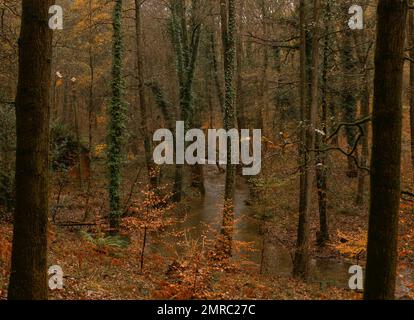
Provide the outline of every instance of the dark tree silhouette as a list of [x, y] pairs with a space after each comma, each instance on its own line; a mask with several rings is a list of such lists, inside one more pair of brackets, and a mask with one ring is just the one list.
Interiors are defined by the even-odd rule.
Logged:
[[16, 100], [17, 143], [16, 160], [16, 206], [14, 216], [14, 229], [11, 271], [8, 294], [8, 299], [47, 299], [48, 295], [47, 282], [47, 234], [49, 173], [49, 123], [52, 45], [52, 32], [48, 25], [49, 14], [48, 9], [52, 4], [53, 0], [22, 0], [22, 18], [19, 45], [19, 70]]
[[371, 190], [366, 279], [364, 298], [368, 300], [375, 299], [394, 299], [396, 278], [398, 219], [400, 204], [401, 139], [402, 133], [402, 95], [403, 73], [403, 59], [408, 1], [380, 0], [378, 4], [377, 21], [377, 36], [375, 62], [373, 129], [371, 175]]

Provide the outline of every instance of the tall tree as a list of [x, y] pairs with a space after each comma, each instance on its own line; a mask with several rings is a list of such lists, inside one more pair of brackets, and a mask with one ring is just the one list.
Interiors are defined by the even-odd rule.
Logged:
[[[323, 60], [321, 88], [321, 106], [319, 112], [319, 117], [320, 121], [317, 122], [317, 127], [323, 131], [323, 135], [319, 134], [316, 136], [315, 143], [315, 150], [321, 150], [326, 145], [327, 127], [327, 113], [328, 109], [327, 92], [327, 85], [329, 53], [331, 22], [332, 13], [331, 10], [331, 3], [327, 0], [324, 15], [324, 26], [325, 30], [323, 52]], [[319, 245], [323, 246], [329, 239], [327, 204], [327, 154], [323, 152], [317, 152], [316, 179], [318, 191], [319, 219], [319, 231], [317, 234], [317, 241]]]
[[144, 153], [147, 170], [151, 188], [157, 188], [157, 176], [154, 171], [155, 169], [152, 160], [152, 144], [150, 134], [148, 128], [147, 109], [145, 95], [144, 70], [143, 45], [143, 41], [141, 17], [141, 0], [135, 0], [135, 12], [136, 16], [135, 20], [136, 36], [136, 44], [137, 68], [138, 90], [138, 94], [140, 117], [140, 130], [143, 137], [144, 147]]
[[52, 32], [48, 27], [49, 7], [53, 4], [53, 0], [22, 0], [22, 16], [19, 44], [19, 69], [16, 99], [17, 144], [16, 159], [16, 204], [14, 218], [14, 227], [11, 270], [8, 294], [8, 299], [47, 299], [48, 295], [47, 282], [47, 235], [49, 176], [49, 123], [51, 84]]
[[374, 94], [373, 127], [371, 174], [371, 190], [366, 275], [364, 298], [368, 300], [375, 299], [394, 299], [396, 279], [398, 217], [400, 206], [400, 181], [401, 159], [402, 120], [403, 59], [408, 1], [379, 0], [377, 11], [377, 33], [375, 63]]
[[[201, 31], [201, 25], [196, 16], [199, 3], [198, 0], [191, 0], [191, 10], [187, 10], [186, 4], [184, 0], [171, 0], [172, 19], [170, 26], [172, 41], [175, 50], [177, 67], [176, 69], [179, 82], [179, 88], [180, 105], [178, 118], [182, 119], [185, 123], [185, 131], [192, 126], [194, 110], [193, 105], [193, 85], [199, 48]], [[173, 190], [173, 201], [180, 202], [182, 198], [183, 180], [183, 165], [177, 163], [175, 173], [175, 178]], [[204, 187], [202, 177], [201, 167], [197, 166], [193, 166], [192, 171], [193, 183], [198, 186], [202, 194]], [[191, 17], [189, 22], [187, 16]]]
[[[262, 129], [264, 135], [266, 136], [266, 125], [265, 120], [267, 113], [268, 109], [269, 93], [268, 69], [269, 65], [269, 52], [268, 45], [264, 44], [262, 47], [262, 58], [263, 60], [262, 65], [262, 69], [260, 73], [261, 80], [260, 83], [260, 100], [258, 116], [259, 117], [257, 126]], [[268, 39], [269, 35], [268, 16], [268, 10], [266, 0], [260, 0], [260, 7], [262, 18], [262, 30], [264, 39]]]
[[299, 13], [300, 43], [300, 115], [302, 124], [300, 134], [301, 142], [299, 146], [300, 183], [299, 198], [299, 221], [296, 247], [294, 269], [294, 275], [299, 277], [306, 276], [308, 267], [309, 225], [308, 218], [309, 214], [308, 213], [308, 176], [306, 168], [308, 160], [305, 146], [306, 136], [306, 126], [305, 126], [308, 95], [306, 49], [306, 18], [305, 1], [301, 0], [299, 3]]
[[237, 46], [236, 53], [237, 68], [236, 85], [236, 100], [237, 118], [237, 122], [239, 129], [245, 128], [246, 122], [246, 112], [244, 106], [244, 102], [242, 98], [243, 84], [243, 49], [243, 31], [244, 33], [243, 24], [243, 17], [245, 13], [245, 0], [240, 1], [238, 16]]
[[[93, 7], [93, 0], [88, 0], [88, 18], [87, 16], [88, 23], [88, 54], [89, 78], [88, 97], [88, 105], [87, 109], [88, 113], [88, 156], [90, 162], [92, 158], [93, 138], [94, 109], [94, 96], [95, 74], [94, 52], [93, 49], [94, 27], [93, 14], [94, 16]], [[91, 195], [92, 181], [92, 174], [91, 165], [89, 162], [89, 173], [87, 176], [87, 188], [85, 206], [84, 219], [85, 221], [89, 218], [91, 207], [89, 204]], [[81, 175], [81, 166], [79, 171]]]
[[116, 233], [119, 228], [119, 219], [121, 215], [120, 192], [121, 171], [122, 161], [122, 147], [124, 138], [125, 122], [125, 105], [123, 100], [122, 60], [123, 50], [122, 27], [122, 0], [116, 0], [114, 5], [113, 20], [112, 77], [112, 97], [109, 109], [110, 123], [109, 121], [108, 144], [108, 157], [109, 179], [109, 202], [110, 208], [109, 219], [111, 232]]
[[[223, 115], [224, 123], [224, 127], [226, 131], [236, 128], [235, 96], [233, 83], [235, 71], [235, 52], [236, 48], [235, 44], [236, 20], [236, 7], [235, 0], [221, 0], [221, 22], [224, 59], [224, 72], [225, 94]], [[231, 147], [231, 142], [229, 138], [227, 141], [227, 164], [226, 169], [225, 192], [224, 198], [225, 202], [223, 213], [222, 233], [224, 237], [224, 242], [225, 246], [224, 250], [226, 255], [230, 256], [232, 252], [232, 242], [234, 218], [234, 200], [235, 184], [236, 166], [232, 164]]]
[[[409, 17], [408, 41], [410, 49], [409, 53], [411, 61], [410, 62], [410, 116], [411, 138], [411, 157], [412, 161], [413, 181], [414, 184], [414, 61], [414, 10], [410, 10]], [[414, 0], [411, 4], [414, 5]]]
[[[224, 107], [224, 98], [222, 82], [220, 80], [220, 76], [221, 74], [219, 69], [219, 65], [217, 57], [216, 39], [214, 30], [210, 30], [210, 37], [209, 35], [210, 41], [211, 51], [210, 51], [212, 63], [212, 69], [215, 87], [220, 109], [223, 113]], [[214, 17], [212, 13], [211, 12], [212, 20], [212, 24], [211, 28], [213, 28], [214, 24]]]
[[[370, 75], [369, 60], [371, 49], [374, 41], [368, 38], [366, 30], [362, 30], [359, 34], [354, 34], [355, 45], [362, 75], [360, 94], [360, 118], [368, 118], [370, 111]], [[369, 153], [369, 126], [367, 122], [361, 126], [364, 132], [362, 139], [361, 153], [359, 159], [360, 166], [365, 169], [368, 165]], [[358, 175], [358, 186], [356, 198], [356, 205], [361, 206], [364, 204], [365, 186], [365, 181], [368, 171], [360, 168]], [[358, 39], [360, 43], [356, 43]]]
[[[342, 74], [341, 107], [343, 122], [350, 123], [355, 122], [356, 116], [357, 102], [354, 91], [353, 80], [355, 73], [355, 68], [356, 64], [354, 50], [352, 35], [354, 31], [349, 28], [346, 28], [343, 33], [341, 38], [341, 42], [339, 45]], [[347, 145], [350, 151], [356, 143], [356, 128], [352, 126], [347, 126], [345, 129]], [[348, 165], [347, 176], [351, 178], [357, 178], [358, 172], [352, 157], [348, 157]], [[341, 5], [343, 12], [347, 11], [351, 4], [348, 0]]]
[[303, 125], [302, 139], [301, 158], [301, 162], [302, 170], [301, 174], [299, 219], [298, 228], [296, 249], [294, 261], [294, 277], [304, 278], [308, 277], [309, 257], [310, 201], [312, 186], [312, 162], [309, 155], [315, 144], [315, 123], [317, 115], [319, 99], [319, 73], [319, 46], [320, 0], [313, 0], [313, 19], [312, 42], [312, 59], [310, 92], [309, 96], [311, 101], [307, 103], [308, 90], [307, 77], [306, 39], [305, 18], [305, 5], [304, 1], [300, 1], [299, 8], [300, 14], [301, 68], [301, 101]]

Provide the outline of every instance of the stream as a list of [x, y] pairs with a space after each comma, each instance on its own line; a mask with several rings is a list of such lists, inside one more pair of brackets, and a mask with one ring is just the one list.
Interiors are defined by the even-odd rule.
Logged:
[[[249, 189], [244, 179], [238, 178], [236, 182], [235, 199], [235, 210], [236, 222], [234, 240], [246, 243], [251, 243], [254, 250], [242, 251], [236, 253], [234, 257], [236, 261], [241, 257], [260, 266], [262, 261], [262, 273], [274, 276], [291, 276], [293, 268], [292, 258], [288, 250], [281, 244], [271, 239], [264, 239], [261, 234], [258, 220], [253, 218], [253, 209], [245, 203], [249, 200]], [[210, 237], [214, 237], [214, 233], [211, 228], [218, 232], [221, 224], [225, 182], [225, 175], [218, 172], [217, 167], [213, 165], [204, 165], [205, 197], [193, 200], [186, 220], [178, 226], [178, 230], [191, 230], [190, 233], [193, 238], [200, 238], [200, 234], [206, 233]], [[342, 288], [348, 288], [348, 281], [351, 275], [347, 272], [351, 264], [330, 259], [314, 258], [310, 264], [309, 282], [318, 283], [322, 288], [333, 285]], [[398, 296], [406, 295], [411, 290], [402, 285], [401, 281], [398, 281]], [[407, 277], [414, 277], [411, 271], [407, 270]], [[262, 251], [263, 243], [265, 243], [265, 249], [262, 259]]]

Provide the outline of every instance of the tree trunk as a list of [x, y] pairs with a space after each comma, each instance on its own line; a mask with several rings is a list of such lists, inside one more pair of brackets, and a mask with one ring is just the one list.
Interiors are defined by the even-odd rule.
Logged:
[[82, 158], [82, 147], [81, 143], [80, 130], [79, 119], [77, 102], [76, 95], [75, 81], [72, 81], [72, 107], [74, 118], [74, 125], [76, 140], [77, 146], [77, 150], [78, 172], [78, 176], [79, 190], [83, 190], [83, 183]]
[[[355, 73], [355, 62], [353, 49], [352, 34], [353, 30], [347, 28], [343, 35], [341, 50], [341, 62], [343, 73], [342, 91], [341, 96], [342, 114], [343, 122], [352, 123], [356, 121], [356, 100], [352, 81]], [[348, 147], [350, 151], [356, 142], [356, 128], [351, 126], [345, 128], [345, 130]], [[351, 157], [348, 157], [348, 168], [346, 173], [348, 177], [355, 178], [359, 175], [354, 161]], [[346, 11], [349, 5], [345, 4], [341, 7]]]
[[[88, 21], [89, 35], [88, 44], [89, 66], [90, 76], [88, 100], [88, 151], [89, 165], [92, 159], [93, 137], [93, 123], [95, 122], [94, 117], [94, 92], [95, 70], [94, 66], [93, 45], [93, 21], [92, 0], [89, 0], [88, 5]], [[89, 219], [90, 211], [90, 207], [89, 203], [91, 195], [92, 179], [92, 175], [91, 164], [88, 169], [89, 173], [87, 179], [87, 188], [86, 195], [85, 208], [83, 220], [85, 221]]]
[[[411, 156], [412, 164], [413, 184], [414, 182], [414, 64], [411, 60], [410, 64], [410, 116], [411, 138]], [[410, 9], [409, 18], [409, 31], [408, 29], [409, 35], [409, 41], [408, 41], [410, 49], [409, 54], [411, 59], [414, 60], [414, 11]], [[414, 1], [413, 4], [414, 6]]]
[[308, 274], [309, 262], [310, 201], [312, 188], [312, 171], [310, 167], [313, 162], [308, 158], [307, 151], [313, 149], [315, 142], [315, 135], [314, 130], [318, 107], [319, 99], [319, 88], [318, 84], [319, 78], [318, 72], [319, 68], [319, 31], [320, 9], [320, 0], [314, 0], [313, 5], [314, 16], [313, 18], [312, 45], [312, 63], [311, 88], [310, 98], [311, 98], [310, 108], [307, 102], [307, 91], [308, 85], [306, 82], [307, 77], [306, 58], [305, 5], [303, 0], [300, 3], [301, 61], [301, 100], [302, 108], [308, 109], [302, 115], [306, 121], [306, 127], [304, 128], [303, 137], [306, 148], [301, 150], [302, 156], [301, 164], [305, 166], [302, 168], [301, 182], [300, 203], [297, 242], [294, 263], [294, 277], [307, 278]]
[[141, 0], [135, 0], [135, 11], [136, 15], [135, 24], [136, 29], [137, 61], [138, 94], [139, 101], [140, 119], [140, 132], [142, 133], [144, 145], [144, 153], [148, 176], [151, 188], [157, 188], [157, 177], [152, 159], [152, 143], [148, 128], [148, 123], [147, 108], [145, 100], [145, 93], [144, 72], [143, 68], [144, 64], [143, 57], [143, 47], [144, 49], [142, 34], [141, 11]]
[[222, 84], [220, 80], [219, 74], [219, 64], [217, 60], [216, 40], [214, 34], [214, 32], [211, 32], [210, 36], [211, 48], [212, 55], [213, 69], [214, 82], [218, 99], [219, 100], [220, 110], [223, 114], [224, 112], [224, 98]]
[[[185, 124], [185, 133], [192, 124], [192, 118], [194, 111], [192, 103], [193, 84], [196, 64], [200, 42], [201, 26], [196, 20], [196, 11], [198, 4], [196, 0], [192, 0], [191, 13], [189, 23], [187, 20], [187, 12], [185, 0], [173, 0], [172, 5], [172, 41], [176, 52], [177, 68], [177, 75], [179, 80], [180, 102], [179, 118], [182, 118]], [[183, 181], [184, 177], [183, 165], [177, 164], [176, 166], [173, 190], [173, 201], [180, 202], [182, 198]], [[197, 168], [192, 176], [198, 176]], [[189, 36], [189, 28], [191, 32]]]
[[[318, 193], [319, 215], [319, 231], [317, 234], [317, 245], [324, 246], [329, 239], [329, 235], [327, 211], [327, 156], [326, 152], [318, 152], [317, 157], [316, 174]], [[326, 4], [324, 24], [325, 29], [323, 59], [322, 85], [321, 92], [322, 98], [321, 109], [322, 109], [320, 113], [321, 119], [318, 123], [318, 128], [320, 127], [324, 134], [324, 135], [317, 134], [315, 149], [318, 150], [322, 149], [326, 145], [327, 127], [327, 110], [328, 106], [327, 97], [327, 82], [329, 45], [331, 17], [331, 6], [328, 0]]]
[[11, 270], [8, 294], [8, 299], [34, 299], [39, 300], [48, 298], [47, 277], [47, 236], [49, 175], [49, 123], [51, 84], [52, 32], [48, 27], [49, 9], [53, 2], [52, 0], [43, 1], [22, 0], [22, 18], [19, 45], [19, 70], [16, 100], [17, 143], [16, 160], [16, 205], [15, 210]]
[[236, 84], [237, 88], [236, 95], [237, 122], [239, 128], [242, 129], [246, 128], [246, 117], [245, 113], [244, 104], [241, 93], [243, 86], [243, 79], [242, 75], [243, 71], [243, 25], [242, 18], [244, 14], [244, 1], [242, 0], [240, 4], [238, 18], [237, 46], [236, 54], [237, 68], [237, 75]]
[[[365, 70], [363, 87], [361, 99], [361, 118], [365, 118], [369, 116], [370, 99], [369, 80], [369, 71]], [[368, 167], [369, 151], [369, 136], [368, 138], [369, 131], [369, 127], [368, 123], [363, 125], [364, 135], [362, 139], [362, 150], [360, 158], [360, 166], [364, 167]], [[363, 206], [364, 202], [365, 188], [365, 180], [366, 174], [365, 170], [360, 169], [358, 173], [358, 187], [356, 201], [356, 205]]]
[[[269, 89], [268, 80], [269, 53], [268, 48], [266, 42], [262, 47], [262, 65], [260, 85], [260, 102], [258, 116], [258, 126], [262, 131], [263, 136], [267, 136], [266, 124], [268, 105], [269, 97], [268, 91], [268, 87]], [[263, 39], [269, 39], [268, 30], [268, 24], [267, 20], [268, 18], [267, 9], [265, 4], [266, 0], [261, 0], [260, 5], [261, 6], [262, 24]]]
[[304, 0], [301, 0], [299, 4], [300, 26], [300, 106], [301, 122], [302, 122], [300, 135], [301, 141], [299, 145], [300, 186], [299, 195], [299, 221], [298, 225], [296, 249], [293, 272], [296, 277], [306, 277], [308, 270], [309, 222], [308, 221], [308, 196], [307, 192], [308, 188], [308, 184], [307, 163], [308, 163], [307, 154], [305, 146], [306, 136], [306, 111], [308, 103], [307, 67], [306, 50], [306, 10]]
[[63, 85], [64, 94], [63, 101], [62, 119], [62, 123], [72, 129], [72, 120], [70, 104], [70, 96], [71, 96], [69, 80], [63, 79], [64, 84]]
[[[360, 93], [360, 104], [361, 108], [360, 113], [360, 118], [368, 118], [370, 111], [370, 72], [368, 68], [368, 64], [372, 43], [367, 38], [366, 32], [364, 30], [359, 33], [354, 33], [354, 44], [359, 62], [361, 72], [363, 75], [360, 85], [361, 88]], [[360, 167], [368, 167], [369, 151], [369, 126], [367, 122], [361, 126], [365, 134], [362, 138], [361, 154], [359, 160]], [[358, 206], [364, 206], [365, 186], [365, 182], [367, 174], [366, 170], [359, 168], [358, 175], [358, 185], [355, 203]]]
[[403, 58], [405, 39], [406, 20], [408, 9], [408, 1], [379, 0], [377, 14], [377, 36], [375, 62], [374, 95], [372, 152], [371, 171], [371, 192], [365, 289], [364, 296], [365, 300], [386, 299], [394, 299], [396, 279], [397, 251], [398, 219], [400, 203], [401, 144], [402, 136], [402, 95], [403, 73]]
[[207, 31], [205, 49], [205, 53], [206, 57], [204, 65], [204, 78], [207, 101], [209, 116], [209, 129], [214, 129], [216, 123], [215, 116], [216, 110], [215, 105], [213, 97], [213, 88], [215, 84], [214, 65], [215, 54], [213, 51], [214, 44], [212, 47], [211, 42], [214, 42], [214, 29], [213, 11], [213, 7], [211, 3], [209, 5], [209, 13], [211, 17], [208, 27]]
[[122, 70], [122, 54], [123, 50], [122, 31], [122, 0], [115, 0], [113, 16], [113, 53], [112, 70], [112, 99], [109, 109], [110, 121], [109, 125], [108, 150], [109, 186], [109, 201], [110, 209], [109, 218], [111, 233], [116, 234], [119, 228], [119, 219], [122, 213], [120, 201], [120, 188], [121, 176], [122, 154], [122, 149], [124, 137], [125, 107], [122, 96], [123, 89]]
[[[226, 4], [226, 0], [221, 0], [221, 20], [224, 54], [224, 76], [225, 82], [224, 119], [224, 127], [226, 131], [236, 128], [235, 102], [233, 81], [235, 70], [235, 42], [236, 20], [236, 7], [235, 0], [229, 0]], [[223, 215], [222, 232], [224, 239], [224, 252], [226, 256], [231, 256], [232, 252], [232, 245], [234, 218], [234, 201], [235, 183], [236, 165], [231, 163], [231, 142], [229, 138], [227, 141], [227, 159], [224, 200], [225, 200]]]

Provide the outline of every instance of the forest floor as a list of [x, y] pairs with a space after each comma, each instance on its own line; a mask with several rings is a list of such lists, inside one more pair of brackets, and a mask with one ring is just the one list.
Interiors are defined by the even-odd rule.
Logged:
[[[144, 268], [140, 269], [140, 258], [143, 236], [142, 228], [138, 227], [126, 217], [122, 224], [122, 234], [127, 241], [127, 245], [110, 243], [103, 232], [106, 223], [81, 226], [69, 226], [50, 222], [49, 233], [49, 263], [61, 266], [64, 271], [64, 290], [50, 291], [50, 299], [240, 299], [360, 299], [361, 295], [343, 287], [315, 282], [307, 283], [285, 275], [260, 274], [258, 265], [244, 261], [218, 262], [212, 258], [213, 244], [208, 244], [200, 251], [200, 244], [187, 239], [181, 242], [184, 250], [174, 256], [164, 256], [159, 252], [147, 249], [144, 258]], [[332, 181], [336, 181], [328, 196], [330, 215], [330, 242], [323, 248], [316, 246], [317, 217], [312, 218], [312, 257], [332, 261], [345, 261], [351, 264], [364, 263], [367, 225], [367, 213], [366, 206], [359, 208], [353, 205], [355, 179], [350, 179], [345, 176], [342, 166], [332, 170]], [[279, 177], [276, 189], [269, 188], [271, 196], [266, 200], [266, 209], [276, 213], [268, 221], [268, 232], [271, 238], [276, 239], [293, 253], [296, 231], [297, 177], [288, 177]], [[407, 291], [399, 294], [414, 298], [413, 289], [413, 278], [404, 279], [406, 268], [414, 269], [414, 239], [412, 231], [414, 227], [413, 204], [412, 199], [405, 199], [401, 203], [399, 261], [399, 281], [404, 281], [404, 287]], [[7, 280], [9, 275], [12, 231], [11, 220], [9, 216], [0, 222], [0, 299], [5, 299], [7, 292]], [[61, 195], [63, 206], [60, 216], [64, 216], [66, 221], [80, 221], [84, 211], [84, 207], [76, 191], [68, 189]], [[92, 216], [97, 216], [105, 196], [105, 191], [96, 191], [88, 204], [95, 209]], [[162, 229], [150, 235], [148, 249], [152, 242], [163, 242]], [[263, 203], [251, 205], [254, 212], [261, 213]], [[284, 172], [279, 167], [272, 172]], [[280, 161], [276, 166], [286, 166]]]
[[[287, 299], [359, 299], [359, 295], [346, 290], [333, 287], [323, 288], [318, 284], [307, 284], [289, 277], [259, 275], [257, 268], [240, 267], [235, 264], [223, 266], [211, 265], [201, 262], [195, 272], [195, 263], [192, 259], [176, 261], [168, 260], [157, 254], [149, 254], [145, 259], [145, 268], [141, 271], [139, 265], [140, 248], [142, 240], [140, 236], [132, 236], [130, 245], [125, 249], [100, 250], [95, 246], [91, 245], [74, 230], [50, 232], [49, 261], [61, 266], [65, 273], [63, 290], [50, 291], [50, 299], [82, 300], [121, 299], [266, 299], [282, 300]], [[9, 266], [9, 255], [11, 243], [11, 225], [2, 224], [0, 230], [2, 247], [7, 246], [0, 260], [0, 299], [5, 299]]]
[[[167, 228], [161, 227], [150, 232], [143, 260], [141, 254], [143, 239], [142, 221], [135, 220], [133, 215], [122, 218], [121, 237], [114, 239], [105, 236], [106, 220], [103, 213], [107, 212], [104, 170], [103, 165], [99, 184], [96, 180], [88, 204], [91, 209], [84, 225], [72, 225], [72, 222], [82, 222], [85, 211], [85, 193], [80, 191], [74, 179], [68, 187], [60, 191], [56, 179], [51, 195], [52, 210], [58, 210], [55, 224], [51, 219], [49, 229], [49, 265], [60, 265], [64, 271], [64, 289], [49, 292], [51, 299], [216, 299], [321, 299], [362, 299], [361, 293], [351, 291], [345, 286], [315, 281], [305, 282], [277, 272], [260, 272], [262, 266], [242, 258], [228, 261], [218, 260], [214, 252], [216, 247], [211, 239], [192, 239], [180, 234], [180, 240], [171, 240], [171, 234], [165, 236]], [[368, 216], [368, 191], [365, 192], [365, 205], [355, 206], [357, 180], [346, 176], [346, 162], [341, 155], [332, 155], [329, 162], [328, 201], [330, 240], [323, 248], [316, 245], [316, 233], [318, 229], [317, 198], [312, 199], [311, 254], [313, 259], [336, 261], [350, 265], [358, 264], [365, 265], [365, 253]], [[284, 247], [291, 256], [294, 251], [298, 213], [298, 175], [295, 168], [297, 155], [293, 148], [275, 154], [275, 158], [265, 164], [260, 178], [260, 191], [253, 191], [248, 205], [255, 219], [266, 224], [266, 235], [269, 242], [276, 242]], [[401, 204], [399, 239], [398, 283], [397, 298], [414, 298], [414, 199], [403, 197]], [[12, 233], [12, 220], [9, 214], [0, 214], [0, 299], [6, 299], [10, 264]], [[145, 183], [135, 181], [140, 172], [136, 167], [128, 168], [123, 191], [123, 195], [134, 194], [132, 186]], [[412, 190], [410, 159], [405, 140], [403, 163], [403, 187]], [[196, 195], [188, 193], [184, 204], [173, 209], [174, 215], [182, 216], [187, 204], [193, 202]], [[161, 243], [166, 246], [166, 251], [152, 250]], [[130, 202], [131, 207], [140, 202], [138, 198], [132, 198]], [[271, 271], [277, 267], [271, 264], [263, 270]], [[176, 251], [177, 243], [182, 250]], [[174, 248], [168, 246], [173, 241]], [[366, 190], [369, 182], [366, 178]]]

